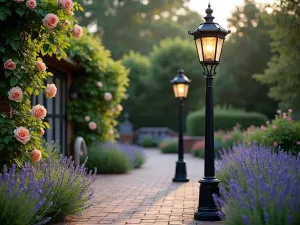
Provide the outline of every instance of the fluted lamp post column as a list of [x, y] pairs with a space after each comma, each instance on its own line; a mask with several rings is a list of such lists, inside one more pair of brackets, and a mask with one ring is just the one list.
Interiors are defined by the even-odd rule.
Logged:
[[215, 194], [219, 195], [219, 184], [220, 182], [215, 176], [214, 147], [214, 142], [213, 95], [213, 81], [216, 68], [219, 64], [223, 45], [226, 35], [230, 33], [218, 24], [213, 22], [214, 18], [212, 15], [213, 11], [210, 4], [206, 10], [207, 15], [204, 18], [205, 22], [201, 24], [193, 31], [188, 31], [189, 34], [194, 36], [196, 47], [200, 62], [203, 67], [206, 81], [206, 108], [205, 131], [205, 160], [204, 177], [199, 181], [200, 185], [199, 202], [198, 208], [194, 215], [194, 220], [209, 221], [216, 221], [220, 220], [219, 213], [222, 213], [215, 206], [212, 195]]
[[175, 97], [179, 100], [179, 113], [178, 120], [179, 124], [178, 139], [178, 160], [176, 163], [176, 168], [175, 177], [173, 178], [173, 182], [187, 182], [190, 180], [187, 176], [186, 168], [186, 164], [184, 161], [184, 155], [183, 134], [183, 107], [184, 103], [183, 102], [186, 97], [187, 97], [188, 93], [189, 84], [191, 81], [185, 76], [184, 72], [181, 68], [178, 72], [177, 76], [172, 80], [169, 82], [173, 85], [173, 89]]

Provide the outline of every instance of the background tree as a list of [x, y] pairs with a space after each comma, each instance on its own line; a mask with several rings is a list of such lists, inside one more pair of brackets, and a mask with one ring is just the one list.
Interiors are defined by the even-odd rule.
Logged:
[[273, 115], [277, 105], [276, 102], [271, 99], [267, 96], [267, 86], [261, 84], [252, 78], [253, 74], [259, 73], [263, 72], [267, 65], [267, 61], [271, 58], [270, 43], [271, 39], [268, 33], [270, 30], [271, 26], [266, 24], [262, 18], [262, 15], [267, 14], [263, 11], [263, 7], [257, 6], [253, 0], [245, 0], [244, 5], [237, 8], [228, 21], [231, 29], [236, 30], [230, 36], [224, 47], [220, 69], [216, 76], [216, 104], [223, 104], [230, 105], [236, 108], [241, 108], [250, 111], [254, 111], [263, 113], [269, 116]]
[[137, 115], [146, 111], [145, 102], [147, 98], [146, 94], [148, 93], [149, 84], [147, 83], [150, 74], [151, 66], [149, 58], [138, 53], [132, 51], [121, 59], [122, 63], [126, 68], [130, 68], [129, 79], [130, 83], [126, 93], [128, 98], [122, 102], [123, 108], [124, 108], [124, 112], [128, 112], [130, 116], [130, 120], [134, 122], [136, 115]]
[[190, 10], [187, 6], [188, 0], [167, 0], [163, 1], [151, 0], [117, 0], [113, 1], [109, 0], [94, 1], [90, 0], [80, 0], [79, 2], [84, 5], [85, 11], [84, 16], [78, 18], [81, 23], [87, 26], [97, 28], [98, 32], [102, 37], [105, 47], [111, 50], [113, 58], [117, 59], [121, 58], [123, 54], [127, 53], [132, 50], [145, 54], [151, 51], [152, 46], [162, 40], [168, 37], [174, 37], [179, 36], [183, 38], [188, 38], [187, 31], [196, 27], [202, 19], [199, 14]]
[[146, 85], [141, 91], [138, 96], [144, 95], [143, 96], [141, 111], [135, 111], [133, 115], [130, 117], [136, 128], [144, 126], [159, 127], [168, 127], [177, 130], [178, 101], [174, 97], [172, 86], [169, 82], [172, 79], [177, 75], [177, 70], [180, 68], [184, 69], [186, 74], [192, 81], [190, 88], [188, 99], [185, 102], [185, 114], [189, 111], [197, 109], [203, 104], [204, 91], [203, 87], [204, 79], [202, 75], [202, 69], [199, 62], [193, 41], [177, 38], [175, 39], [168, 39], [161, 41], [159, 45], [155, 46], [149, 55], [151, 66], [151, 73], [149, 77], [146, 81]]
[[299, 51], [300, 41], [299, 37], [300, 33], [300, 12], [299, 1], [295, 0], [281, 0], [280, 2], [272, 6], [273, 11], [271, 15], [265, 16], [265, 21], [274, 27], [271, 32], [272, 42], [272, 51], [276, 54], [269, 60], [268, 67], [264, 72], [264, 74], [256, 75], [255, 78], [262, 83], [270, 85], [269, 94], [272, 98], [280, 102], [280, 106], [284, 109], [293, 108], [297, 113], [299, 118], [300, 106], [300, 63], [300, 56]]

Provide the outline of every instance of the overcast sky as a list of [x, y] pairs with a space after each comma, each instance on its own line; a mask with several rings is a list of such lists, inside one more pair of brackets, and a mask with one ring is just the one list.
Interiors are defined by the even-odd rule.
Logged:
[[[214, 21], [215, 22], [219, 23], [222, 27], [227, 28], [227, 19], [232, 13], [237, 5], [242, 5], [244, 1], [245, 0], [190, 0], [190, 8], [198, 12], [202, 15], [206, 15], [205, 11], [208, 7], [208, 3], [210, 2], [211, 3], [211, 7], [214, 11], [213, 14], [215, 18]], [[263, 2], [261, 3], [267, 2], [269, 3], [273, 1], [271, 0], [257, 0], [257, 2]]]

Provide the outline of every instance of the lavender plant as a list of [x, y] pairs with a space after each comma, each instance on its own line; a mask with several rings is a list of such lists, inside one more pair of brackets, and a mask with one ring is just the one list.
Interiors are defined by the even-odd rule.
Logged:
[[[30, 225], [34, 224], [39, 225], [48, 223], [51, 219], [51, 217], [47, 217], [47, 211], [51, 210], [52, 202], [48, 197], [52, 195], [48, 191], [52, 188], [53, 182], [50, 178], [48, 184], [46, 179], [41, 179], [37, 180], [33, 175], [33, 171], [29, 164], [22, 167], [20, 171], [16, 174], [16, 166], [14, 163], [9, 170], [4, 165], [3, 173], [0, 174], [0, 225]], [[43, 189], [47, 183], [47, 189]]]
[[226, 215], [225, 225], [250, 225], [254, 224], [265, 225], [298, 225], [300, 220], [300, 164], [299, 160], [300, 154], [296, 157], [292, 155], [279, 150], [277, 154], [273, 153], [271, 149], [259, 146], [253, 145], [249, 147], [242, 146], [234, 147], [231, 152], [222, 154], [222, 161], [217, 162], [217, 177], [222, 181], [221, 190], [221, 199], [214, 195], [215, 203], [224, 210]]
[[35, 164], [34, 175], [38, 180], [44, 180], [43, 190], [49, 189], [49, 185], [52, 184], [51, 190], [50, 194], [49, 191], [45, 196], [48, 202], [50, 201], [54, 203], [50, 210], [47, 211], [47, 216], [51, 216], [53, 220], [58, 220], [63, 218], [67, 216], [79, 214], [82, 211], [90, 206], [89, 200], [93, 197], [93, 190], [91, 189], [91, 185], [96, 178], [96, 170], [93, 174], [92, 170], [88, 173], [85, 167], [86, 161], [80, 166], [75, 166], [71, 156], [68, 158], [61, 156], [58, 160], [50, 157], [48, 159]]

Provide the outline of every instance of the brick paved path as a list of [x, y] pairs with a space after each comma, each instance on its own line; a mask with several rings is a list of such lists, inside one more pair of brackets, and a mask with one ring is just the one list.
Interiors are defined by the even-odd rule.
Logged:
[[191, 181], [187, 183], [173, 183], [172, 181], [175, 171], [176, 154], [162, 154], [155, 149], [146, 149], [147, 163], [140, 169], [134, 170], [128, 174], [120, 175], [100, 175], [93, 185], [95, 192], [95, 197], [93, 201], [93, 206], [87, 210], [79, 217], [74, 218], [63, 224], [81, 225], [96, 224], [112, 224], [116, 225], [133, 224], [141, 224], [148, 225], [152, 224], [159, 225], [173, 225], [177, 224], [194, 225], [221, 225], [221, 222], [202, 222], [193, 220], [193, 215], [198, 203], [199, 180], [203, 175], [204, 165], [204, 161], [196, 158], [188, 154], [184, 156], [187, 163], [187, 171]]

